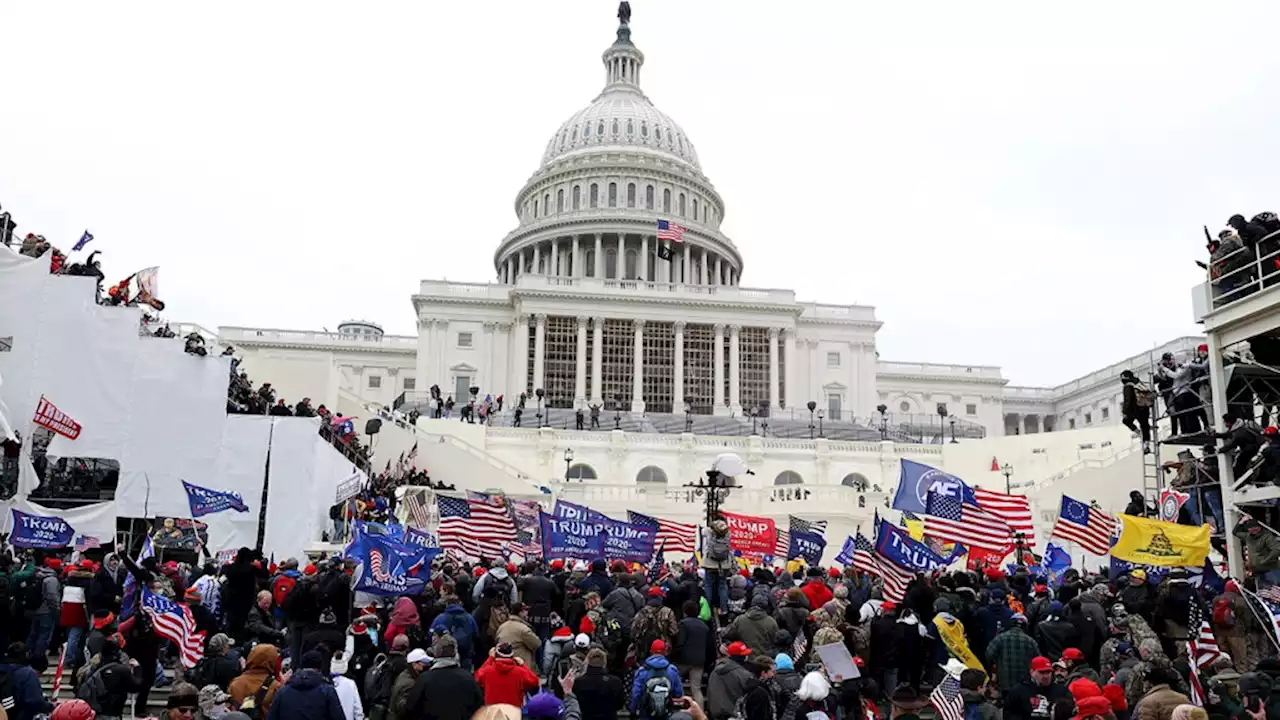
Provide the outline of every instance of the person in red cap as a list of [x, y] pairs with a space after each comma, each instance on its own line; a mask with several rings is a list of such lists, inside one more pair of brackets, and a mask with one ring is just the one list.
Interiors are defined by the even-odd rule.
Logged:
[[475, 678], [484, 693], [485, 705], [504, 704], [522, 706], [526, 692], [536, 692], [540, 687], [540, 680], [536, 674], [515, 657], [514, 647], [509, 643], [500, 643], [491, 650], [490, 656], [476, 673]]
[[1036, 720], [1050, 717], [1050, 711], [1055, 703], [1072, 700], [1072, 696], [1064, 684], [1055, 681], [1052, 663], [1047, 657], [1038, 656], [1031, 659], [1029, 676], [1023, 679], [1004, 696], [1004, 719], [1009, 720]]
[[667, 658], [668, 644], [662, 640], [654, 640], [649, 646], [650, 653], [638, 670], [633, 681], [628, 704], [628, 708], [633, 715], [644, 720], [669, 717], [671, 708], [670, 700], [684, 696], [684, 690], [679, 671]]
[[1101, 695], [1082, 699], [1076, 703], [1076, 716], [1077, 720], [1085, 720], [1089, 718], [1100, 718], [1107, 720], [1115, 717], [1112, 713], [1111, 702]]
[[1092, 683], [1096, 686], [1100, 683], [1100, 679], [1096, 671], [1089, 665], [1083, 652], [1076, 647], [1068, 647], [1063, 651], [1061, 659], [1066, 665], [1068, 676], [1068, 683], [1082, 679]]
[[708, 679], [706, 715], [714, 720], [723, 720], [734, 715], [737, 701], [745, 695], [749, 685], [756, 679], [755, 673], [745, 665], [751, 654], [750, 648], [740, 641], [734, 641], [727, 646], [724, 656], [717, 661]]

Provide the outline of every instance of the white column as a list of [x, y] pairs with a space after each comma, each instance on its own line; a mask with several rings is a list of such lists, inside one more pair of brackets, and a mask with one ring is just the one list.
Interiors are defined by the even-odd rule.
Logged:
[[520, 393], [527, 393], [530, 389], [528, 385], [529, 342], [528, 323], [528, 315], [518, 315], [512, 328], [513, 348], [513, 355], [511, 363], [512, 379], [510, 404], [514, 407]]
[[640, 238], [640, 252], [638, 257], [637, 270], [640, 280], [645, 281], [649, 281], [649, 272], [648, 237], [643, 235]]
[[740, 415], [742, 411], [740, 385], [740, 335], [741, 325], [730, 325], [730, 380], [730, 395], [729, 399], [734, 415]]
[[604, 266], [604, 257], [602, 241], [602, 234], [596, 234], [594, 238], [595, 243], [594, 266], [594, 274], [596, 279], [602, 279], [605, 277]]
[[673, 389], [673, 405], [672, 412], [679, 413], [683, 411], [685, 393], [684, 388], [684, 337], [685, 321], [675, 321], [674, 327]]
[[431, 367], [430, 363], [431, 339], [433, 320], [420, 320], [418, 326], [418, 336], [419, 340], [415, 362], [415, 374], [416, 380], [419, 384], [416, 392], [426, 393], [431, 384]]
[[497, 391], [497, 383], [494, 372], [495, 365], [493, 361], [494, 351], [494, 342], [496, 323], [492, 322], [484, 322], [482, 328], [482, 341], [480, 346], [481, 354], [481, 365], [477, 378], [473, 378], [473, 385], [481, 387], [481, 397], [484, 393]]
[[680, 283], [691, 284], [690, 274], [691, 262], [691, 249], [687, 243], [683, 243], [682, 258], [682, 270], [680, 279]]
[[715, 259], [714, 285], [723, 285], [723, 265], [721, 256], [717, 255]]
[[546, 324], [547, 315], [540, 313], [535, 316], [535, 342], [533, 390], [544, 387], [544, 359]]
[[783, 349], [785, 353], [785, 393], [783, 400], [789, 409], [797, 407], [798, 388], [797, 383], [798, 371], [797, 334], [794, 329], [785, 329], [783, 337]]
[[711, 285], [711, 255], [708, 250], [704, 248], [702, 252], [702, 285]]
[[727, 414], [727, 410], [724, 405], [724, 332], [725, 328], [724, 324], [715, 324], [714, 329], [713, 354], [713, 413], [718, 415]]
[[434, 345], [436, 352], [436, 363], [437, 367], [436, 374], [439, 382], [443, 388], [450, 387], [452, 383], [452, 379], [449, 375], [447, 360], [447, 350], [449, 346], [449, 321], [445, 319], [436, 319], [436, 341]]
[[536, 243], [533, 247], [533, 255], [532, 274], [539, 274], [539, 267], [541, 260], [541, 249], [540, 247], [541, 243]]
[[811, 339], [807, 341], [806, 346], [808, 353], [809, 372], [808, 393], [809, 397], [804, 399], [802, 402], [806, 403], [810, 400], [818, 401], [817, 397], [820, 384], [820, 367], [818, 361], [818, 341]]
[[547, 269], [546, 275], [550, 276], [554, 276], [558, 275], [558, 239], [552, 238], [549, 242]]
[[779, 382], [780, 378], [779, 357], [779, 340], [780, 330], [776, 328], [769, 328], [769, 358], [770, 368], [769, 373], [770, 411], [771, 415], [779, 410], [780, 391]]
[[577, 322], [576, 353], [575, 358], [576, 362], [575, 399], [575, 407], [580, 408], [584, 406], [586, 395], [586, 374], [587, 364], [586, 349], [587, 327], [588, 318], [584, 316], [577, 316]]
[[615, 271], [616, 279], [620, 280], [625, 279], [625, 235], [620, 233], [617, 239], [617, 248], [615, 262]]
[[594, 404], [603, 404], [602, 391], [602, 354], [604, 318], [596, 317], [592, 319], [593, 328], [592, 369], [591, 397]]
[[643, 412], [645, 404], [643, 398], [643, 329], [646, 322], [642, 319], [633, 319], [634, 337], [633, 360], [633, 383], [631, 412], [636, 413]]
[[585, 277], [581, 260], [582, 254], [580, 250], [580, 240], [579, 236], [575, 235], [570, 237], [571, 247], [571, 277]]

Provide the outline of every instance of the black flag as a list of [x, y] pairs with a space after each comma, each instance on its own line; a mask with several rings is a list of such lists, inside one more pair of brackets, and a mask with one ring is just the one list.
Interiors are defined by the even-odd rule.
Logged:
[[657, 255], [659, 259], [670, 261], [672, 259], [673, 255], [670, 245], [665, 243], [657, 245]]

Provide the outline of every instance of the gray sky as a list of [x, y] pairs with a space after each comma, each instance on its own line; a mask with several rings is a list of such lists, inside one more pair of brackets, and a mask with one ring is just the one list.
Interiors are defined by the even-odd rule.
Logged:
[[[1180, 334], [1195, 333], [1189, 301], [1206, 222], [1215, 233], [1231, 213], [1280, 210], [1274, 81], [1280, 61], [1259, 30], [1280, 22], [1280, 7], [1263, 3], [1117, 3], [1076, 5], [1071, 12], [1028, 3], [790, 3], [634, 0], [633, 39], [646, 56], [643, 86], [653, 102], [683, 125], [727, 206], [724, 229], [745, 255], [744, 285], [795, 289], [802, 300], [873, 304], [885, 325], [878, 338], [882, 359], [1002, 365], [1015, 384], [1059, 384]], [[60, 3], [0, 3], [0, 27], [6, 28], [0, 142], [0, 200], [25, 231], [40, 232], [67, 250], [87, 226], [112, 278], [155, 263], [171, 317], [205, 324], [317, 329], [353, 316], [380, 321], [390, 332], [413, 333], [412, 294], [421, 278], [488, 281], [495, 244], [517, 224], [512, 202], [559, 124], [594, 97], [603, 83], [599, 55], [614, 38], [616, 3], [606, 0], [480, 2]]]

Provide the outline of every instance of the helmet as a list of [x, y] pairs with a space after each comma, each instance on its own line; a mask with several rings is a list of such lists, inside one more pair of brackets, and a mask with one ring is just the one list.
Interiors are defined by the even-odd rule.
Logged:
[[92, 708], [86, 701], [78, 699], [68, 701], [59, 703], [54, 709], [50, 716], [50, 720], [94, 720], [96, 714]]

